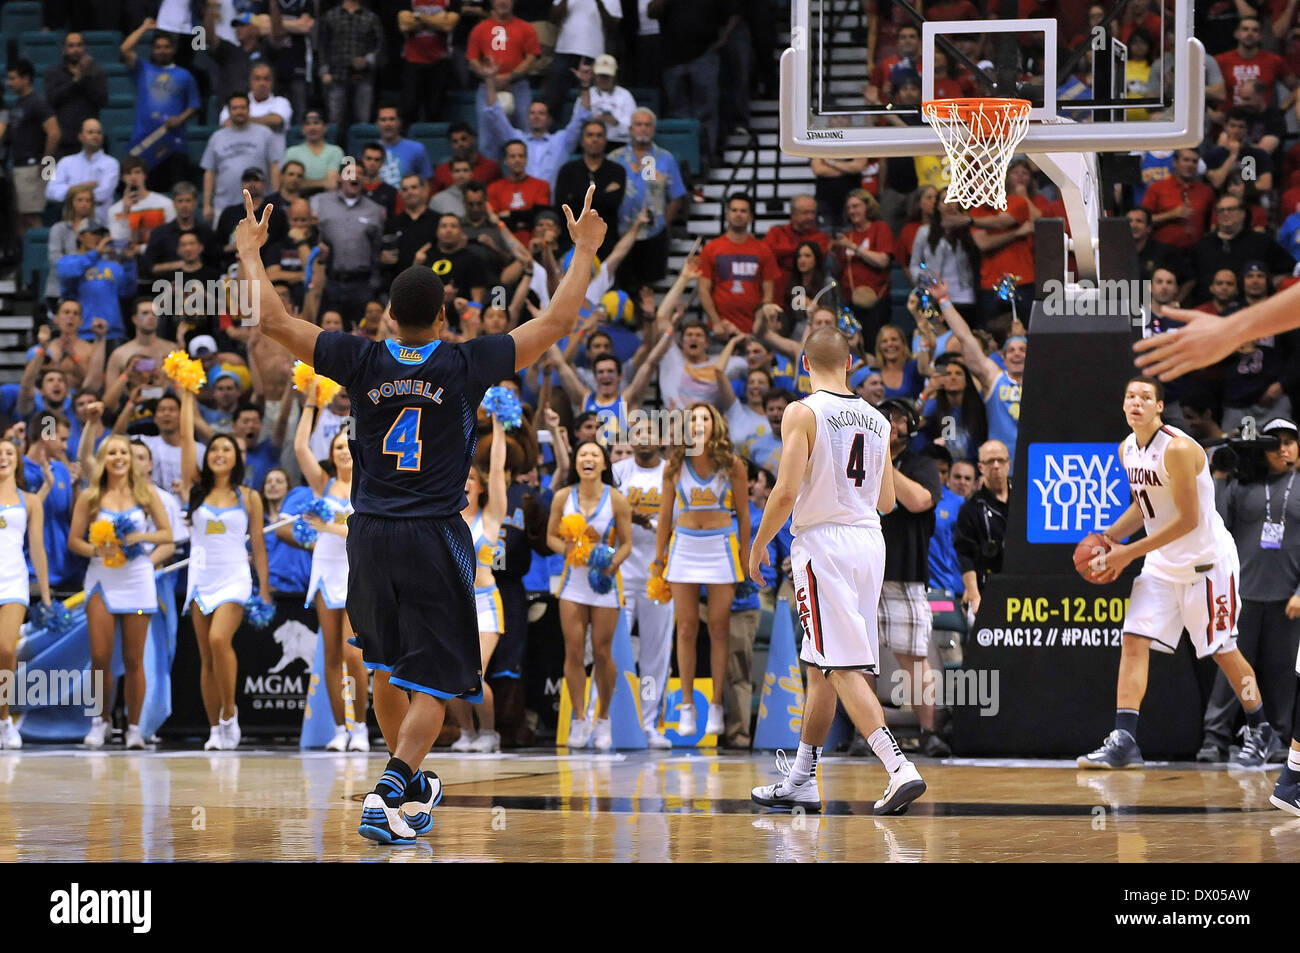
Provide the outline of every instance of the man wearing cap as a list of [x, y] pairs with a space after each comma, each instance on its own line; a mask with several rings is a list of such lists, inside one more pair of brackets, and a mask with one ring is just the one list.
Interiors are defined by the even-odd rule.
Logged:
[[230, 431], [233, 427], [234, 421], [239, 407], [241, 395], [241, 383], [239, 377], [231, 371], [222, 369], [209, 377], [208, 384], [212, 394], [213, 406], [209, 407], [202, 403], [198, 404], [199, 411], [205, 421], [216, 431]]
[[[249, 88], [250, 71], [258, 64], [272, 65], [275, 60], [275, 48], [269, 40], [262, 38], [250, 12], [240, 13], [228, 22], [235, 35], [236, 42], [232, 43], [218, 36], [215, 19], [221, 5], [209, 2], [206, 6], [205, 21], [210, 42], [209, 55], [218, 67], [217, 96], [225, 103], [233, 93]], [[225, 123], [224, 109], [221, 124]]]
[[548, 72], [543, 97], [553, 115], [559, 115], [572, 82], [574, 69], [601, 58], [605, 52], [605, 30], [617, 30], [623, 13], [618, 0], [553, 0], [551, 7], [551, 20], [559, 26], [555, 47], [555, 55]]
[[632, 95], [626, 88], [615, 84], [619, 65], [613, 55], [603, 54], [597, 58], [593, 67], [594, 87], [590, 90], [591, 109], [593, 117], [605, 123], [608, 141], [621, 145], [628, 141], [630, 135], [629, 124], [637, 105]]
[[[273, 94], [273, 68], [270, 60], [256, 62], [247, 73], [249, 100], [249, 122], [265, 126], [272, 132], [275, 157], [282, 157], [286, 150], [286, 132], [292, 121], [292, 108], [287, 98]], [[230, 123], [229, 106], [222, 108], [219, 118], [219, 124], [224, 126]]]
[[[1281, 739], [1292, 736], [1296, 679], [1292, 676], [1300, 635], [1300, 489], [1295, 478], [1299, 436], [1296, 425], [1285, 416], [1271, 418], [1259, 428], [1259, 434], [1275, 447], [1253, 453], [1263, 459], [1255, 477], [1247, 481], [1231, 480], [1216, 493], [1217, 508], [1234, 539], [1240, 560], [1240, 613], [1237, 623], [1238, 646], [1257, 674], [1266, 717], [1277, 731], [1265, 754], [1267, 762], [1280, 762], [1287, 756]], [[1204, 741], [1196, 759], [1211, 763], [1227, 761], [1240, 704], [1226, 677], [1219, 671], [1204, 716]]]
[[93, 340], [92, 325], [97, 318], [108, 324], [107, 341], [118, 342], [126, 335], [118, 299], [135, 295], [137, 275], [134, 257], [128, 255], [123, 263], [110, 248], [112, 240], [106, 227], [89, 223], [78, 235], [79, 253], [60, 258], [57, 267], [62, 297], [79, 300], [82, 310], [82, 325], [79, 335], [83, 340]]
[[280, 154], [276, 152], [272, 133], [266, 126], [250, 123], [249, 94], [238, 92], [228, 96], [229, 124], [220, 128], [209, 138], [200, 164], [204, 171], [203, 191], [204, 201], [204, 219], [214, 221], [216, 212], [238, 203], [242, 204], [243, 178], [255, 168], [269, 181], [271, 190], [278, 188], [278, 162]]
[[579, 80], [582, 91], [569, 122], [564, 129], [551, 133], [552, 115], [548, 106], [540, 101], [532, 103], [527, 110], [527, 131], [516, 128], [499, 102], [495, 78], [490, 77], [485, 80], [485, 100], [479, 111], [479, 122], [485, 150], [494, 156], [501, 155], [506, 143], [515, 140], [522, 141], [527, 147], [527, 174], [545, 182], [553, 193], [558, 172], [576, 149], [583, 123], [591, 117], [590, 106], [591, 66], [579, 67]]
[[46, 188], [46, 201], [60, 203], [64, 201], [70, 188], [77, 185], [89, 185], [94, 189], [95, 217], [102, 221], [107, 221], [112, 198], [119, 179], [120, 169], [118, 161], [103, 151], [103, 128], [98, 118], [83, 119], [77, 139], [81, 147], [80, 151], [59, 159], [54, 170], [54, 176]]
[[[260, 217], [269, 200], [266, 196], [266, 175], [260, 167], [251, 166], [244, 169], [239, 181], [240, 189], [236, 203], [220, 206], [220, 216], [216, 221], [215, 232], [222, 245], [223, 254], [228, 265], [233, 259], [234, 252], [233, 237], [235, 228], [244, 214], [242, 191], [248, 190]], [[269, 255], [288, 232], [287, 209], [276, 204], [273, 210], [268, 228], [268, 240], [263, 252]]]
[[304, 193], [310, 195], [320, 191], [336, 189], [344, 157], [342, 148], [325, 140], [327, 128], [324, 116], [320, 111], [312, 109], [305, 114], [302, 126], [304, 141], [288, 148], [284, 154], [284, 162], [297, 161], [303, 165], [303, 180], [301, 186]]
[[1213, 208], [1217, 217], [1213, 231], [1200, 238], [1191, 249], [1191, 258], [1197, 285], [1191, 300], [1203, 301], [1210, 297], [1210, 285], [1216, 272], [1226, 268], [1240, 275], [1247, 261], [1259, 261], [1264, 263], [1270, 275], [1278, 277], [1290, 274], [1296, 264], [1293, 258], [1270, 236], [1247, 227], [1248, 215], [1243, 199], [1230, 193], [1226, 193], [1219, 197]]

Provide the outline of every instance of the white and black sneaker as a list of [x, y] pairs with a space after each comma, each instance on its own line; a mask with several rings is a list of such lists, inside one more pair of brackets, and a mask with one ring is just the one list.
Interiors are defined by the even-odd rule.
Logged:
[[774, 784], [755, 787], [751, 790], [751, 801], [766, 807], [794, 809], [798, 808], [810, 813], [818, 813], [823, 809], [815, 776], [811, 776], [802, 783], [794, 783], [789, 778], [791, 767], [784, 751], [778, 750], [776, 756], [776, 768], [784, 777]]
[[875, 802], [873, 812], [877, 815], [892, 815], [905, 813], [911, 802], [920, 797], [926, 790], [926, 785], [916, 768], [910, 761], [905, 761], [897, 770], [890, 775], [889, 782], [881, 798]]

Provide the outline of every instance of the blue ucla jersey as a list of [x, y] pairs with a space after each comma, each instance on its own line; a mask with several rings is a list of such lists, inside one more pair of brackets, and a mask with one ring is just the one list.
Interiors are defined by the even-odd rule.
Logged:
[[487, 335], [459, 345], [436, 341], [418, 348], [403, 347], [393, 340], [376, 342], [341, 332], [321, 332], [315, 345], [314, 368], [348, 388], [355, 424], [349, 444], [354, 459], [353, 504], [357, 514], [383, 518], [424, 518], [457, 516], [467, 504], [464, 487], [476, 446], [476, 414], [486, 389], [515, 373], [515, 343], [508, 335]]
[[988, 435], [990, 440], [998, 440], [1005, 444], [1009, 452], [1010, 462], [1010, 469], [1014, 470], [1022, 385], [1014, 381], [1005, 370], [994, 381], [989, 395], [985, 399], [988, 421]]
[[930, 587], [950, 590], [960, 597], [964, 592], [964, 585], [953, 539], [953, 535], [958, 513], [965, 499], [945, 486], [939, 502], [935, 509], [935, 530], [929, 545]]

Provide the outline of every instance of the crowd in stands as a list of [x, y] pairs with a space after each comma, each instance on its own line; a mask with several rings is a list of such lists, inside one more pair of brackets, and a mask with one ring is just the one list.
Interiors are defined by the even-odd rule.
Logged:
[[[385, 288], [403, 268], [430, 267], [449, 288], [447, 341], [505, 332], [547, 307], [571, 249], [561, 205], [579, 209], [589, 185], [608, 228], [577, 332], [508, 385], [524, 403], [525, 424], [507, 437], [509, 498], [495, 573], [502, 592], [549, 593], [565, 562], [545, 519], [570, 484], [600, 496], [579, 458], [594, 440], [599, 472], [614, 466], [633, 519], [621, 574], [642, 591], [623, 598], [633, 622], [655, 562], [666, 558], [675, 601], [693, 582], [697, 617], [657, 636], [654, 666], [667, 678], [671, 642], [694, 653], [698, 623], [708, 623], [714, 687], [708, 721], [730, 745], [748, 745], [754, 617], [789, 580], [788, 551], [774, 543], [771, 584], [759, 595], [715, 578], [675, 580], [664, 542], [651, 538], [674, 480], [698, 479], [702, 497], [678, 503], [677, 526], [705, 533], [686, 518], [731, 511], [731, 532], [753, 531], [780, 464], [782, 411], [810, 389], [801, 343], [814, 328], [837, 325], [852, 342], [848, 386], [890, 419], [900, 507], [883, 519], [888, 555], [880, 631], [903, 669], [926, 662], [931, 632], [928, 588], [948, 589], [974, 608], [996, 557], [1014, 465], [1034, 273], [1033, 222], [1064, 211], [1053, 185], [1024, 157], [1010, 164], [1007, 209], [963, 208], [945, 201], [946, 170], [935, 158], [812, 159], [813, 192], [788, 199], [789, 220], [755, 234], [755, 199], [740, 190], [725, 197], [721, 230], [673, 268], [672, 241], [729, 129], [748, 122], [749, 96], [775, 94], [775, 22], [789, 5], [756, 0], [422, 0], [412, 1], [124, 3], [120, 55], [136, 90], [128, 154], [106, 152], [104, 76], [76, 29], [104, 24], [68, 6], [50, 26], [64, 29], [62, 55], [37, 93], [32, 62], [10, 57], [5, 126], [17, 229], [33, 228], [57, 204], [31, 350], [21, 383], [0, 389], [0, 413], [23, 455], [28, 488], [54, 487], [44, 501], [50, 587], [57, 597], [81, 590], [86, 564], [67, 545], [74, 488], [92, 479], [106, 434], [124, 434], [143, 447], [154, 486], [165, 496], [183, 491], [181, 407], [162, 366], [174, 348], [202, 361], [208, 375], [192, 424], [199, 448], [231, 433], [244, 460], [243, 484], [264, 494], [267, 521], [307, 506], [322, 477], [305, 461], [330, 460], [351, 406], [344, 390], [305, 417], [289, 354], [244, 322], [232, 235], [248, 190], [258, 211], [274, 205], [263, 261], [289, 311], [326, 329], [385, 339]], [[1292, 34], [1300, 35], [1300, 6], [1217, 25], [1236, 41], [1208, 63], [1208, 134], [1203, 148], [1142, 155], [1142, 184], [1121, 197], [1153, 296], [1153, 332], [1177, 325], [1163, 310], [1178, 305], [1224, 315], [1286, 287], [1300, 263], [1300, 147], [1286, 149], [1285, 110], [1298, 108]], [[1204, 437], [1289, 411], [1300, 396], [1300, 342], [1285, 336], [1255, 342], [1221, 365], [1171, 386], [1165, 418]], [[865, 103], [916, 104], [920, 94], [917, 28], [867, 0]], [[706, 464], [627, 426], [637, 409], [681, 411], [719, 447]], [[702, 168], [691, 169], [655, 140], [659, 115], [699, 119]], [[300, 543], [281, 532], [269, 544], [270, 584], [274, 591], [307, 591]], [[491, 675], [519, 676], [524, 635], [505, 633]], [[934, 710], [920, 711], [924, 753], [947, 752]], [[480, 414], [480, 478], [486, 483], [493, 425]], [[1141, 35], [1153, 4], [1131, 3], [1128, 39]], [[435, 156], [412, 127], [443, 122]], [[914, 291], [922, 264], [940, 283], [927, 297]], [[978, 3], [923, 4], [964, 18]], [[214, 44], [197, 54], [189, 38], [200, 24]], [[1072, 5], [1039, 0], [1025, 16]], [[59, 157], [47, 182], [38, 171], [45, 155]], [[201, 150], [188, 139], [211, 116]], [[522, 624], [506, 599], [505, 628]], [[662, 475], [636, 483], [634, 467]], [[698, 607], [701, 582], [715, 605]]]

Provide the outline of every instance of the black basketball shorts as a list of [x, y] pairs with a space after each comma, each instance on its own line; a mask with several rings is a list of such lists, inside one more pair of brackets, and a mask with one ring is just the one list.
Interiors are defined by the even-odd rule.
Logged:
[[482, 669], [473, 582], [473, 549], [470, 531], [460, 514], [441, 518], [393, 519], [354, 514], [349, 519], [347, 546], [349, 564], [348, 614], [367, 667], [388, 672], [393, 686], [442, 698], [461, 698], [473, 702], [482, 701]]

